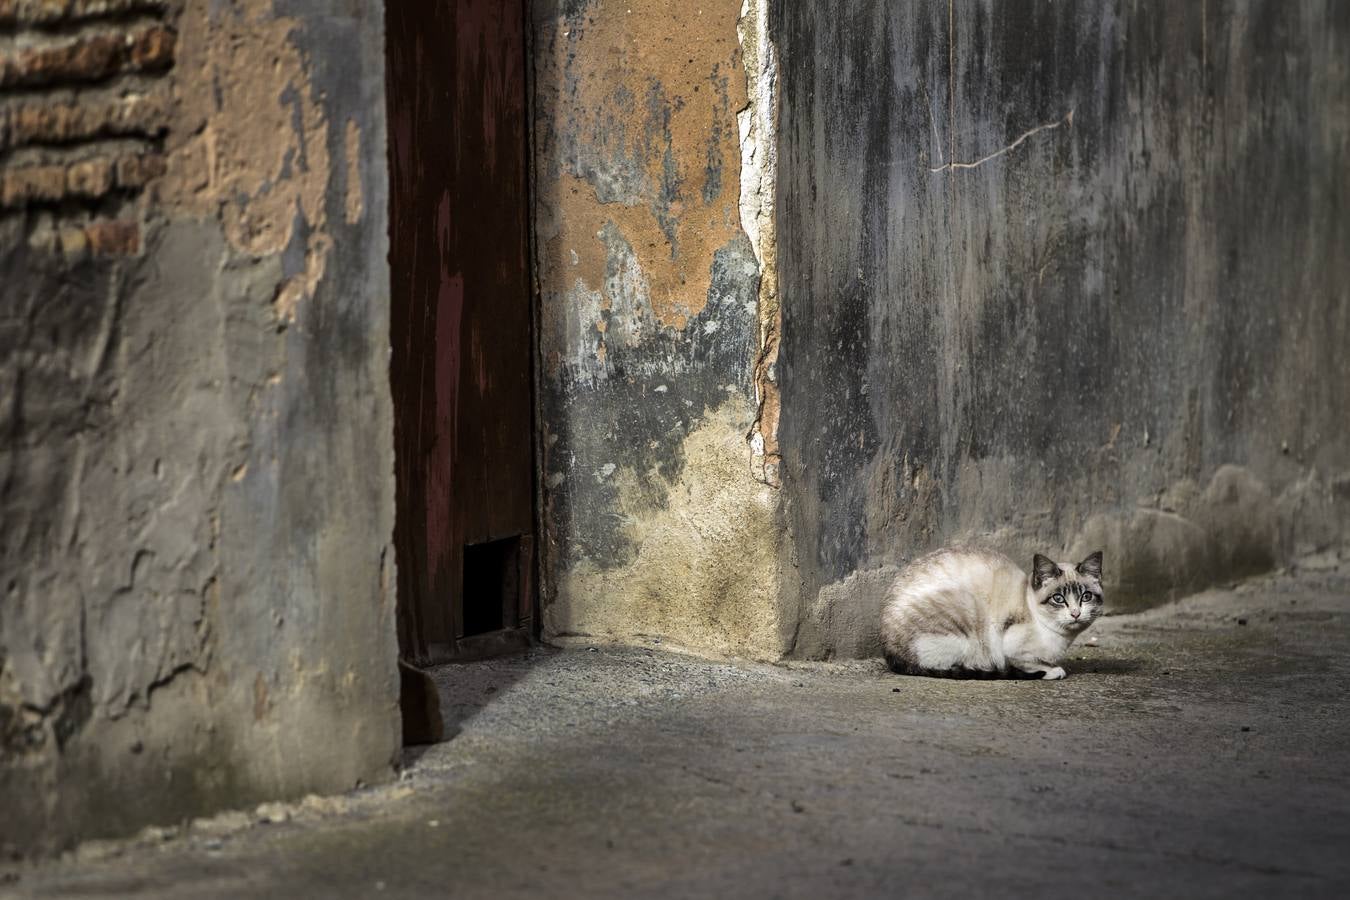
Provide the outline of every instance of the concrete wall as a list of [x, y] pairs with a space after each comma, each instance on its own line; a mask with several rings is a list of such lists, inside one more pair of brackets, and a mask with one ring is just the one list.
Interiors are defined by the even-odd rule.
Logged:
[[0, 574], [0, 847], [29, 851], [270, 798], [339, 790], [389, 775], [399, 747], [392, 579], [392, 445], [389, 395], [382, 26], [377, 5], [291, 0], [216, 3], [209, 0], [0, 0]]
[[1034, 549], [1069, 553], [1105, 548], [1109, 605], [1118, 611], [1276, 564], [1300, 552], [1344, 545], [1350, 501], [1350, 356], [1350, 51], [1350, 5], [1318, 2], [1019, 3], [855, 1], [843, 5], [777, 2], [772, 33], [781, 57], [778, 210], [783, 477], [799, 567], [797, 655], [873, 653], [880, 590], [897, 566], [928, 548], [964, 540], [997, 546], [1029, 561]]
[[774, 480], [772, 363], [776, 337], [770, 269], [772, 182], [772, 109], [763, 4], [724, 0], [695, 4], [642, 0], [622, 4], [569, 0], [533, 3], [537, 265], [540, 288], [540, 413], [543, 471], [544, 634], [552, 639], [572, 635], [630, 640], [654, 637], [710, 652], [776, 657], [787, 643], [780, 616], [778, 575], [784, 535]]

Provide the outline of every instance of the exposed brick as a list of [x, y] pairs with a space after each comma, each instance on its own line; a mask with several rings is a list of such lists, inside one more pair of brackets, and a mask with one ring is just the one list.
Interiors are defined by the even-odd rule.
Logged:
[[137, 71], [148, 71], [166, 67], [173, 63], [176, 36], [170, 29], [162, 27], [151, 27], [138, 34], [130, 45], [129, 59], [131, 67]]
[[113, 188], [114, 163], [108, 158], [95, 158], [70, 165], [66, 173], [66, 190], [68, 194], [87, 197], [98, 197], [107, 193]]
[[56, 228], [35, 229], [29, 236], [29, 247], [46, 252], [59, 252], [73, 259], [80, 258], [90, 254], [101, 256], [130, 256], [139, 254], [141, 250], [141, 230], [138, 222], [127, 220], [98, 220], [83, 226], [72, 224]]
[[32, 250], [43, 253], [49, 253], [56, 252], [60, 250], [58, 235], [56, 231], [49, 227], [33, 229], [28, 235], [27, 240], [28, 245]]
[[56, 201], [66, 194], [66, 168], [60, 165], [44, 165], [11, 169], [0, 174], [0, 207], [18, 207], [34, 201]]
[[166, 160], [162, 154], [150, 152], [117, 157], [101, 156], [66, 164], [27, 165], [0, 171], [0, 207], [19, 207], [33, 202], [54, 201], [68, 197], [89, 199], [101, 197], [115, 188], [138, 190], [153, 178], [163, 175], [166, 170]]
[[141, 239], [139, 222], [124, 220], [105, 220], [92, 223], [84, 230], [90, 248], [94, 254], [102, 256], [127, 256], [140, 253]]
[[0, 0], [0, 24], [49, 24], [71, 20], [141, 11], [160, 12], [166, 7], [166, 0]]
[[75, 258], [82, 257], [89, 251], [89, 240], [84, 228], [76, 227], [68, 227], [60, 230], [57, 237], [57, 244], [61, 252], [68, 257]]
[[22, 99], [0, 107], [0, 150], [35, 143], [62, 143], [104, 136], [138, 135], [155, 136], [164, 131], [167, 118], [167, 102], [162, 94], [119, 96], [103, 89], [59, 98]]
[[153, 71], [172, 65], [176, 35], [169, 29], [156, 24], [125, 32], [104, 32], [88, 33], [36, 46], [17, 48], [0, 54], [0, 87], [17, 87], [50, 84], [71, 81], [94, 81], [120, 73]]
[[166, 167], [165, 158], [156, 152], [142, 155], [121, 157], [116, 163], [116, 183], [119, 187], [133, 189], [143, 187], [149, 180], [164, 174]]

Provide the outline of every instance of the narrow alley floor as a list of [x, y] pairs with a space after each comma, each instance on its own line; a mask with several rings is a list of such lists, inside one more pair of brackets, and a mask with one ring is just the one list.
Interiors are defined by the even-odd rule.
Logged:
[[1022, 896], [1082, 892], [1098, 896], [1350, 896], [1350, 566], [1325, 562], [1205, 593], [1151, 613], [1106, 618], [1093, 627], [1097, 641], [1074, 648], [1065, 682], [953, 681], [894, 677], [877, 661], [776, 666], [714, 663], [651, 649], [576, 648], [438, 670], [446, 711], [461, 731], [452, 741], [414, 753], [399, 782], [341, 797], [223, 815], [179, 829], [152, 829], [133, 842], [89, 844], [59, 861], [0, 871], [0, 895], [190, 897], [258, 896], [671, 897]]

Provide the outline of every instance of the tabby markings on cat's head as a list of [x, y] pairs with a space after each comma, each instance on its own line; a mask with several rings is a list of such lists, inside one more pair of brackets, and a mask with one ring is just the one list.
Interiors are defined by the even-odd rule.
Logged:
[[1102, 613], [1104, 606], [1102, 587], [1102, 551], [1096, 551], [1078, 563], [1057, 563], [1038, 553], [1034, 555], [1031, 578], [1031, 585], [1035, 599], [1033, 610], [1043, 623], [1064, 635], [1075, 635], [1085, 629]]

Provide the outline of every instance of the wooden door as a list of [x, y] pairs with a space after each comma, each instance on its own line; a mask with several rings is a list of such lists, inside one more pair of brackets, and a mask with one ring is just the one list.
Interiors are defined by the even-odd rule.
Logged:
[[401, 0], [386, 4], [392, 292], [391, 375], [395, 412], [399, 639], [403, 658], [422, 663], [453, 658], [528, 632], [533, 604], [532, 328], [527, 240], [528, 205], [524, 8], [522, 0]]

